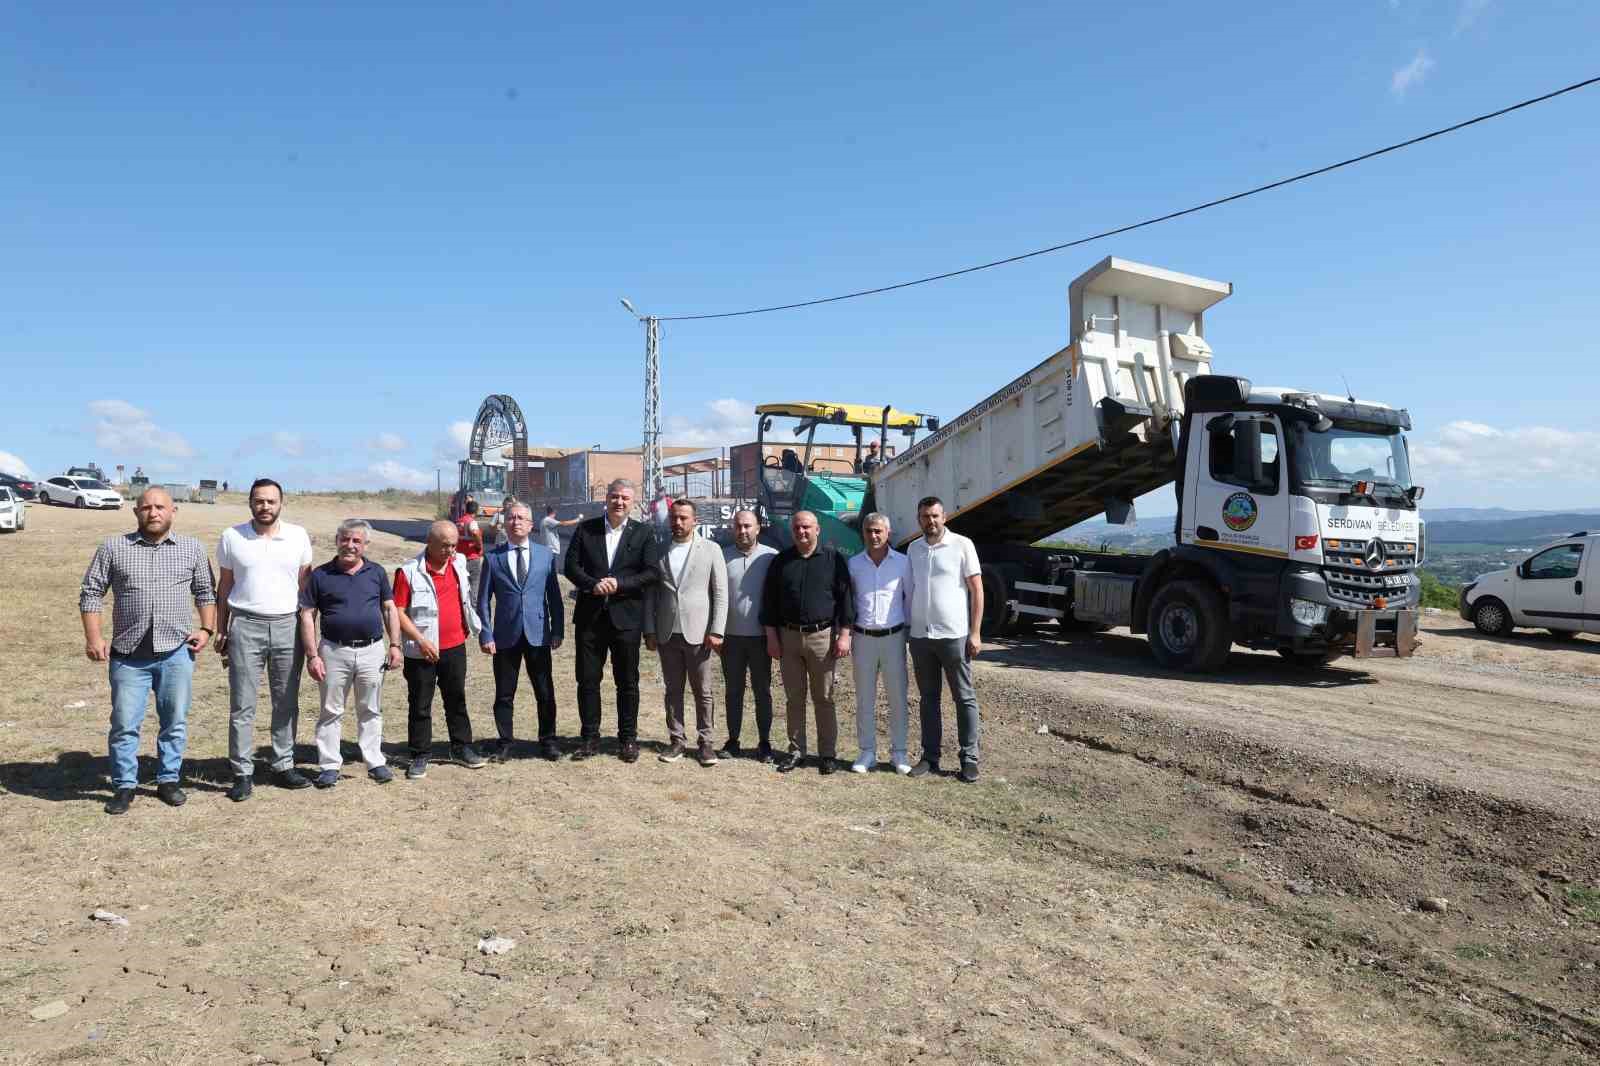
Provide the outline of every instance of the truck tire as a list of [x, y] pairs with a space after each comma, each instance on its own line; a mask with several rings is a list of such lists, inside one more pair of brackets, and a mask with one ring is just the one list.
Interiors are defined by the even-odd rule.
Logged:
[[1165, 586], [1156, 592], [1151, 605], [1147, 629], [1152, 652], [1159, 663], [1167, 668], [1187, 672], [1211, 672], [1222, 667], [1232, 646], [1226, 608], [1221, 596], [1209, 583], [1193, 580], [1179, 580]]
[[981, 577], [984, 599], [984, 609], [982, 619], [982, 637], [989, 638], [1013, 635], [1016, 631], [1016, 624], [1008, 605], [1011, 589], [1005, 575], [998, 568], [991, 566], [981, 566]]
[[1484, 597], [1473, 608], [1473, 622], [1477, 629], [1486, 635], [1495, 636], [1505, 636], [1510, 634], [1512, 628], [1510, 613], [1503, 603], [1494, 597]]

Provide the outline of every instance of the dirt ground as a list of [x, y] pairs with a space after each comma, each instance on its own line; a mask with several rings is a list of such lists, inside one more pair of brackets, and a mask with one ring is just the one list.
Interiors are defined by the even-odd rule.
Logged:
[[[1481, 638], [1451, 616], [1432, 616], [1418, 658], [1296, 671], [1272, 655], [1236, 652], [1223, 674], [1202, 680], [1163, 673], [1128, 634], [1043, 635], [989, 646], [976, 671], [985, 732], [981, 782], [805, 772], [784, 776], [748, 760], [707, 769], [648, 757], [665, 738], [657, 673], [646, 656], [643, 761], [546, 762], [529, 757], [474, 772], [441, 762], [422, 783], [371, 784], [348, 736], [346, 776], [332, 792], [260, 789], [248, 804], [226, 802], [226, 679], [210, 652], [197, 673], [183, 809], [164, 808], [147, 785], [126, 818], [105, 816], [106, 670], [83, 659], [75, 591], [96, 539], [132, 527], [132, 515], [31, 507], [28, 530], [1, 539], [0, 821], [9, 867], [0, 878], [0, 1061], [155, 1063], [1068, 1063], [1570, 1063], [1600, 1058], [1600, 729], [1600, 639]], [[341, 517], [406, 517], [324, 499], [290, 499], [285, 517], [308, 525], [322, 556]], [[176, 526], [213, 546], [222, 526], [248, 517], [239, 498], [181, 508]], [[491, 730], [489, 664], [474, 653], [468, 687], [476, 730]], [[570, 646], [556, 655], [561, 733], [577, 733]], [[404, 761], [404, 685], [385, 688], [387, 748]], [[392, 566], [417, 549], [379, 533], [371, 556]], [[300, 763], [309, 764], [315, 685], [303, 690]], [[476, 944], [491, 933], [516, 941], [506, 955], [481, 955]], [[145, 730], [143, 778], [153, 780], [154, 715]], [[127, 917], [125, 928], [90, 920], [98, 907]], [[840, 755], [854, 756], [852, 716], [845, 715]], [[532, 707], [522, 698], [518, 733], [532, 733]], [[854, 707], [845, 669], [840, 706]]]

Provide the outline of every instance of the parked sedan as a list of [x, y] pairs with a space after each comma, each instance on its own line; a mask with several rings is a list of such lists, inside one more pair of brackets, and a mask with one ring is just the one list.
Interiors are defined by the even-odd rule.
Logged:
[[9, 474], [0, 473], [0, 486], [9, 487], [24, 500], [31, 500], [36, 498], [37, 484], [33, 479]]
[[11, 532], [20, 531], [25, 527], [26, 517], [26, 503], [10, 486], [0, 485], [0, 531]]
[[121, 508], [123, 501], [119, 493], [100, 481], [88, 478], [59, 476], [48, 479], [39, 486], [37, 499], [45, 505], [54, 504], [75, 506], [79, 508]]

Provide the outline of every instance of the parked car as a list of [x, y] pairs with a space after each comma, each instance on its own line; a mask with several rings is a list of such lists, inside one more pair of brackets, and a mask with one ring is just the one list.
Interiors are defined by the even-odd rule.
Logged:
[[22, 497], [10, 486], [0, 485], [0, 531], [13, 532], [22, 530], [25, 526], [26, 518], [26, 504]]
[[34, 479], [7, 474], [0, 474], [0, 486], [5, 486], [10, 488], [22, 498], [26, 500], [31, 500], [36, 498], [37, 485]]
[[1487, 635], [1507, 635], [1516, 627], [1543, 628], [1558, 638], [1569, 638], [1580, 632], [1600, 632], [1600, 538], [1600, 532], [1579, 531], [1535, 552], [1514, 567], [1485, 574], [1464, 586], [1459, 598], [1459, 614]]
[[38, 487], [38, 499], [40, 503], [76, 506], [80, 508], [121, 508], [123, 501], [121, 495], [101, 481], [89, 478], [59, 476], [48, 479]]

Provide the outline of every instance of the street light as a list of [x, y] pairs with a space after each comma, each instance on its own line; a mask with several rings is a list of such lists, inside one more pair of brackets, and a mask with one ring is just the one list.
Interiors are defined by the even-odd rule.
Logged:
[[625, 296], [619, 299], [624, 308], [645, 326], [646, 339], [643, 426], [643, 438], [641, 454], [643, 493], [652, 500], [660, 490], [661, 472], [660, 439], [659, 334], [659, 319], [655, 316], [641, 314]]

